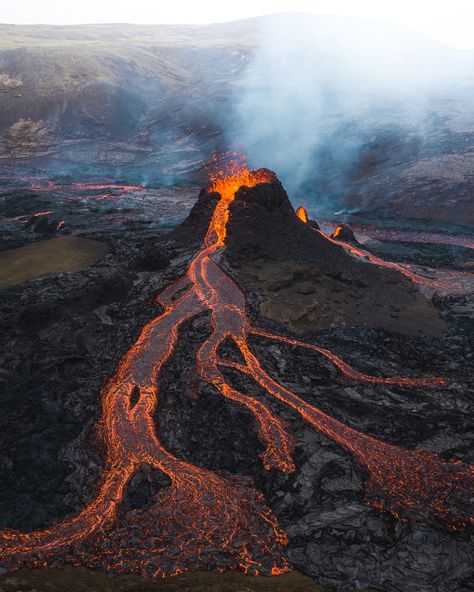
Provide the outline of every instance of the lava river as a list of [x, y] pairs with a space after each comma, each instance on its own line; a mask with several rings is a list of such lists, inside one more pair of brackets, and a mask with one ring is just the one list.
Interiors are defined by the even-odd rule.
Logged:
[[[45, 530], [29, 533], [10, 530], [0, 532], [0, 566], [8, 568], [71, 563], [121, 572], [139, 571], [154, 576], [194, 569], [241, 569], [247, 573], [280, 574], [289, 569], [284, 553], [286, 537], [262, 495], [248, 479], [209, 471], [176, 458], [162, 446], [156, 433], [153, 417], [159, 396], [158, 379], [162, 368], [172, 355], [179, 338], [179, 331], [184, 322], [205, 312], [210, 313], [212, 332], [196, 354], [196, 366], [201, 379], [213, 385], [223, 397], [248, 409], [253, 415], [264, 450], [261, 460], [266, 469], [275, 469], [288, 473], [296, 471], [292, 456], [294, 440], [279, 417], [260, 400], [228, 385], [223, 370], [227, 367], [252, 378], [271, 396], [296, 411], [304, 421], [349, 452], [368, 472], [367, 503], [407, 519], [418, 520], [456, 530], [473, 524], [474, 518], [466, 501], [474, 485], [474, 466], [444, 461], [429, 452], [403, 449], [383, 442], [342, 423], [282, 386], [265, 371], [251, 349], [249, 336], [278, 341], [307, 349], [330, 360], [346, 376], [359, 381], [414, 387], [439, 387], [445, 383], [441, 378], [384, 378], [362, 374], [327, 349], [265, 331], [253, 326], [247, 314], [245, 294], [217, 263], [225, 245], [229, 208], [239, 187], [274, 181], [274, 175], [267, 170], [251, 171], [238, 165], [234, 171], [214, 175], [209, 190], [220, 194], [201, 250], [191, 262], [185, 275], [164, 289], [157, 298], [165, 311], [145, 326], [136, 342], [125, 355], [102, 391], [102, 416], [98, 428], [107, 450], [105, 469], [94, 499], [79, 513]], [[121, 505], [127, 483], [138, 470], [147, 465], [158, 469], [169, 477], [170, 485], [157, 493], [151, 505], [122, 514]], [[225, 360], [218, 355], [219, 346], [229, 337], [242, 353], [242, 363]]]

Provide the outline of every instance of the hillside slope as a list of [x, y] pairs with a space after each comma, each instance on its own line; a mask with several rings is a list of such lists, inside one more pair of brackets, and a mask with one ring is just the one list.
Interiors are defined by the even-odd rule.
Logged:
[[[470, 205], [473, 179], [472, 158], [474, 151], [474, 82], [471, 54], [455, 51], [405, 29], [372, 22], [331, 17], [311, 18], [306, 15], [278, 15], [225, 24], [200, 26], [94, 25], [68, 27], [0, 25], [0, 166], [42, 166], [51, 176], [58, 172], [141, 175], [171, 182], [195, 179], [213, 152], [230, 146], [246, 150], [255, 165], [276, 169], [292, 195], [304, 196], [328, 211], [362, 212], [439, 220], [474, 225], [474, 214]], [[301, 38], [295, 39], [295, 30], [301, 30]]]

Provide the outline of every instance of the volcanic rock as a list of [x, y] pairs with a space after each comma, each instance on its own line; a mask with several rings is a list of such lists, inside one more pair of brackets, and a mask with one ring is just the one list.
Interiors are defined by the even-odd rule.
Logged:
[[[472, 463], [472, 393], [474, 371], [472, 306], [470, 297], [435, 298], [436, 309], [396, 272], [354, 258], [297, 218], [280, 183], [276, 182], [241, 190], [232, 205], [229, 232], [220, 262], [247, 291], [248, 314], [256, 325], [297, 331], [325, 327], [325, 310], [336, 326], [320, 332], [316, 340], [364, 372], [380, 375], [422, 376], [436, 373], [449, 381], [440, 391], [360, 383], [341, 376], [331, 363], [313, 352], [258, 337], [251, 339], [251, 350], [276, 380], [345, 424], [381, 440], [408, 449], [426, 449], [443, 457]], [[79, 511], [95, 494], [106, 458], [96, 429], [101, 413], [100, 391], [146, 323], [164, 311], [155, 301], [157, 293], [182, 273], [204, 235], [218, 196], [203, 191], [188, 221], [170, 234], [148, 233], [158, 253], [169, 253], [170, 265], [157, 273], [129, 273], [144, 243], [144, 230], [136, 228], [106, 239], [112, 251], [94, 268], [39, 278], [1, 290], [1, 360], [0, 368], [1, 436], [0, 525], [27, 532], [50, 525]], [[474, 553], [469, 535], [398, 518], [368, 506], [364, 498], [369, 475], [342, 446], [309, 427], [299, 414], [268, 397], [255, 382], [228, 369], [225, 375], [239, 390], [262, 401], [285, 422], [285, 428], [296, 439], [294, 474], [264, 470], [258, 456], [262, 449], [254, 419], [244, 407], [227, 400], [197, 378], [193, 355], [211, 331], [207, 313], [189, 321], [180, 331], [178, 347], [160, 375], [158, 408], [154, 419], [160, 440], [175, 456], [208, 470], [226, 472], [252, 479], [288, 536], [287, 556], [293, 565], [330, 589], [371, 589], [410, 592], [472, 592]], [[0, 583], [0, 591], [86, 587], [155, 589], [154, 585], [123, 576], [116, 580], [69, 567], [58, 575], [56, 570], [23, 570], [7, 575]], [[147, 508], [150, 499], [169, 485], [164, 477], [148, 471], [129, 483], [123, 505], [123, 529], [129, 527], [126, 510]], [[409, 335], [402, 297], [414, 323], [427, 323], [428, 311], [440, 312], [450, 329], [443, 340], [426, 334]], [[252, 579], [266, 589], [292, 588], [290, 577]], [[156, 588], [192, 587], [193, 574], [158, 582]], [[376, 322], [359, 322], [354, 301], [365, 303]], [[399, 317], [382, 324], [384, 298], [393, 305], [390, 312]], [[235, 360], [233, 348], [225, 342], [220, 353], [223, 359]], [[211, 578], [198, 575], [200, 586], [211, 590]], [[303, 303], [308, 303], [309, 314], [297, 318]], [[233, 574], [217, 581], [216, 586], [226, 587]], [[254, 586], [238, 578], [236, 589]], [[420, 306], [421, 322], [414, 318], [415, 307]], [[305, 579], [298, 589], [304, 590], [312, 589]], [[194, 222], [200, 235], [193, 236]]]
[[[263, 183], [251, 188], [241, 187], [230, 206], [230, 217], [228, 225], [224, 258], [238, 282], [248, 290], [255, 293], [259, 301], [259, 309], [262, 316], [284, 324], [297, 334], [340, 326], [354, 326], [381, 328], [407, 334], [420, 334], [441, 335], [445, 329], [445, 324], [433, 304], [415, 288], [411, 282], [396, 271], [380, 267], [350, 255], [342, 248], [328, 240], [324, 235], [298, 218], [282, 185], [275, 177], [275, 182]], [[198, 229], [202, 240], [218, 195], [203, 191], [187, 220], [173, 234], [181, 240], [188, 240], [193, 227]]]
[[199, 194], [198, 199], [192, 208], [187, 218], [172, 232], [170, 236], [173, 242], [188, 246], [198, 247], [203, 240], [208, 228], [214, 209], [220, 198], [219, 194], [202, 189]]
[[47, 216], [41, 216], [37, 217], [33, 216], [26, 222], [27, 226], [32, 228], [34, 232], [48, 236], [53, 236], [56, 231], [57, 221], [50, 221]]
[[51, 209], [51, 203], [45, 195], [38, 195], [38, 193], [30, 190], [18, 190], [14, 190], [6, 191], [1, 194], [3, 198], [0, 202], [0, 216], [11, 217], [25, 214], [27, 212], [34, 212], [43, 211]]
[[20, 119], [10, 126], [5, 132], [2, 139], [1, 148], [8, 157], [22, 158], [42, 156], [53, 154], [53, 141], [50, 131], [43, 120], [35, 121], [28, 119]]
[[147, 245], [139, 255], [134, 259], [133, 266], [136, 271], [159, 271], [167, 268], [170, 264], [168, 257], [155, 245]]
[[339, 224], [331, 235], [331, 238], [343, 242], [347, 242], [353, 244], [359, 244], [352, 230], [349, 225], [343, 224]]

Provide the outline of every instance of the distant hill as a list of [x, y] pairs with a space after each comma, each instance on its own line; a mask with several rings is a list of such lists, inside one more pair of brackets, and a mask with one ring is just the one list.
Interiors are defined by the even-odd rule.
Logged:
[[[87, 164], [100, 162], [106, 165], [157, 164], [164, 170], [163, 156], [169, 151], [174, 152], [181, 144], [185, 152], [197, 147], [189, 126], [195, 126], [201, 144], [213, 106], [207, 105], [208, 114], [199, 112], [200, 103], [209, 102], [221, 82], [228, 83], [236, 69], [243, 66], [255, 44], [255, 36], [246, 34], [244, 25], [229, 27], [187, 27], [115, 25], [100, 25], [69, 27], [20, 27], [2, 25], [0, 29], [0, 110], [0, 127], [5, 135], [4, 156], [25, 157], [61, 153], [61, 159]], [[184, 110], [187, 114], [177, 116], [177, 110]], [[207, 150], [197, 159], [208, 157]], [[187, 170], [188, 165], [184, 162], [181, 168]]]
[[0, 165], [40, 166], [49, 171], [150, 176], [170, 183], [193, 180], [214, 151], [232, 147], [246, 150], [255, 165], [276, 169], [293, 196], [306, 199], [307, 205], [335, 211], [362, 212], [439, 220], [474, 225], [474, 213], [471, 204], [474, 179], [474, 80], [471, 53], [453, 50], [403, 28], [352, 19], [291, 14], [257, 18], [225, 24], [200, 26], [90, 25], [68, 27], [0, 25]]

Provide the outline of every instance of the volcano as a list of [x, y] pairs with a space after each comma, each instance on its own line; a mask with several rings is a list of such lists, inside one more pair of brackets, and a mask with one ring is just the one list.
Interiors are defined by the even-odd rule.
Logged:
[[[279, 346], [303, 351], [326, 364], [344, 381], [431, 394], [447, 386], [445, 379], [436, 375], [385, 376], [360, 370], [309, 335], [317, 330], [354, 325], [412, 335], [421, 331], [438, 337], [446, 328], [436, 309], [418, 290], [416, 283], [426, 288], [429, 282], [407, 268], [368, 258], [363, 251], [329, 237], [297, 215], [275, 174], [265, 169], [252, 171], [233, 159], [223, 169], [215, 170], [208, 188], [202, 191], [188, 219], [168, 237], [171, 244], [196, 251], [184, 273], [155, 296], [162, 311], [147, 322], [101, 390], [101, 415], [97, 428], [105, 453], [102, 474], [89, 502], [80, 511], [42, 530], [25, 533], [10, 529], [0, 532], [0, 562], [7, 569], [23, 566], [56, 566], [70, 563], [117, 573], [139, 572], [154, 577], [200, 569], [213, 570], [240, 569], [249, 574], [279, 575], [291, 569], [285, 548], [290, 540], [272, 507], [255, 479], [239, 474], [238, 463], [229, 462], [226, 470], [215, 470], [181, 457], [168, 447], [160, 417], [170, 384], [163, 377], [179, 354], [193, 377], [190, 400], [210, 388], [215, 400], [243, 411], [254, 427], [250, 453], [260, 459], [262, 475], [272, 475], [276, 483], [301, 471], [297, 450], [301, 426], [316, 433], [353, 461], [364, 480], [362, 503], [376, 515], [426, 529], [438, 529], [446, 533], [464, 531], [474, 524], [469, 498], [474, 485], [474, 466], [445, 458], [426, 450], [401, 446], [360, 430], [322, 406], [310, 392], [302, 393], [275, 378], [275, 373], [258, 353]], [[146, 503], [135, 508], [127, 504], [127, 489], [140, 472], [155, 470], [162, 480]], [[188, 352], [180, 352], [180, 345], [189, 331], [203, 335]], [[225, 423], [215, 430], [231, 429]]]
[[[284, 189], [273, 172], [263, 171], [271, 181], [250, 188], [243, 187], [236, 191], [235, 197], [229, 206], [229, 216], [223, 259], [240, 283], [258, 295], [260, 300], [260, 313], [265, 317], [284, 324], [293, 332], [302, 333], [344, 325], [354, 325], [386, 329], [408, 334], [442, 335], [446, 327], [438, 312], [417, 289], [417, 285], [437, 288], [435, 284], [403, 267], [382, 260], [346, 242], [324, 235], [313, 221], [296, 214]], [[173, 234], [177, 241], [186, 239], [197, 248], [209, 225], [214, 207], [220, 196], [213, 191], [203, 190], [188, 218]]]

